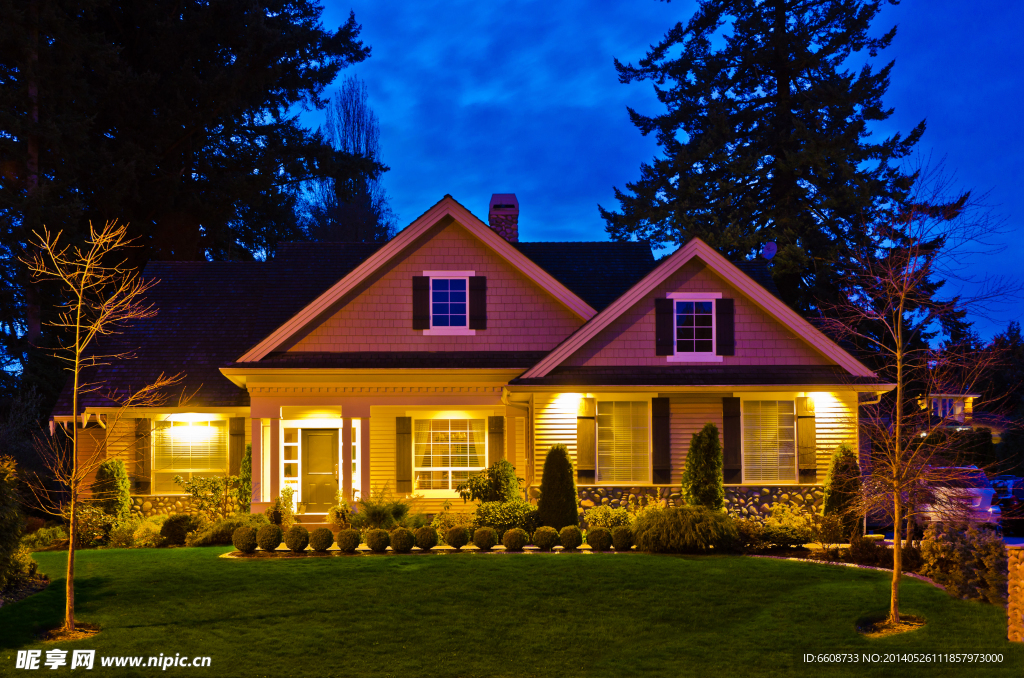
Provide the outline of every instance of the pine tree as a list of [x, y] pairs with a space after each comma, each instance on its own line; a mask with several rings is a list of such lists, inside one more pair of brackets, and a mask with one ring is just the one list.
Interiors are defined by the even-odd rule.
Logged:
[[842, 521], [843, 527], [842, 537], [849, 540], [856, 533], [859, 517], [854, 509], [859, 500], [861, 488], [861, 473], [856, 455], [850, 447], [844, 444], [837, 448], [832, 458], [824, 486], [824, 493], [822, 511], [824, 515], [835, 515]]
[[721, 509], [724, 503], [723, 466], [723, 453], [718, 430], [714, 424], [708, 423], [700, 431], [693, 434], [685, 462], [681, 486], [683, 497], [687, 505], [702, 506], [715, 510]]
[[567, 447], [561, 443], [551, 447], [545, 460], [540, 488], [541, 494], [538, 503], [538, 507], [540, 524], [559, 530], [568, 525], [578, 525], [578, 501], [574, 471]]
[[650, 79], [667, 112], [648, 116], [629, 109], [631, 119], [644, 135], [654, 132], [663, 155], [642, 166], [640, 179], [616, 194], [621, 211], [600, 210], [612, 239], [637, 239], [659, 245], [681, 244], [696, 235], [731, 258], [750, 258], [769, 240], [779, 245], [771, 272], [786, 303], [805, 313], [817, 307], [818, 298], [835, 299], [835, 284], [851, 265], [845, 254], [846, 243], [866, 241], [865, 224], [874, 220], [878, 211], [904, 198], [914, 179], [893, 163], [909, 154], [925, 130], [923, 121], [905, 137], [899, 134], [875, 141], [867, 126], [887, 120], [893, 112], [882, 104], [893, 62], [875, 71], [862, 54], [873, 58], [891, 43], [896, 28], [875, 39], [868, 34], [882, 0], [705, 0], [685, 26], [679, 22], [634, 66], [615, 61], [621, 83]]

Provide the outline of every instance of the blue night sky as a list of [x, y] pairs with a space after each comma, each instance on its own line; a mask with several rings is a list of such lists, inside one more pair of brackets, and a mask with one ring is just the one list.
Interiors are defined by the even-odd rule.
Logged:
[[[336, 28], [352, 9], [373, 55], [351, 70], [367, 83], [370, 105], [380, 119], [382, 159], [391, 169], [383, 179], [400, 226], [405, 226], [448, 192], [485, 221], [491, 193], [515, 192], [521, 204], [520, 231], [522, 240], [603, 240], [607, 237], [596, 207], [618, 208], [612, 190], [638, 178], [640, 163], [656, 155], [656, 145], [628, 122], [626, 105], [651, 114], [661, 112], [650, 83], [618, 84], [612, 57], [635, 63], [676, 21], [687, 21], [697, 3], [644, 1], [595, 3], [582, 0], [496, 2], [359, 0], [352, 2], [327, 1], [323, 24]], [[1024, 261], [1024, 198], [1018, 188], [1024, 179], [1019, 123], [1024, 77], [1019, 67], [1020, 26], [1024, 25], [1024, 2], [971, 2], [952, 0], [904, 0], [898, 7], [886, 6], [873, 26], [878, 35], [895, 23], [900, 28], [892, 47], [875, 62], [897, 61], [885, 103], [896, 111], [879, 133], [908, 132], [919, 120], [927, 119], [927, 131], [919, 147], [920, 154], [945, 161], [959, 188], [988, 194], [986, 201], [1004, 221], [1006, 252], [983, 263], [990, 272], [1010, 261]], [[1023, 315], [1019, 304], [1004, 308], [994, 323], [979, 318], [978, 328], [987, 338]], [[316, 127], [323, 114], [304, 114], [306, 123]]]

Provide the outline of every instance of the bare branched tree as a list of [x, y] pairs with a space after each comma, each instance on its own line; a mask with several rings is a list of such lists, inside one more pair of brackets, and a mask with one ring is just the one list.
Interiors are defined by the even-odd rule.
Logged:
[[[901, 206], [871, 228], [871, 243], [851, 246], [855, 273], [842, 280], [844, 302], [822, 306], [825, 329], [833, 336], [871, 356], [880, 376], [896, 386], [893, 391], [867, 407], [861, 422], [861, 437], [869, 442], [862, 499], [856, 509], [865, 515], [883, 512], [894, 524], [893, 562], [889, 624], [899, 624], [899, 589], [903, 563], [902, 525], [908, 525], [924, 507], [950, 518], [964, 518], [961, 489], [976, 479], [965, 465], [972, 461], [959, 436], [930, 436], [933, 429], [951, 425], [952, 412], [936, 418], [925, 397], [931, 393], [972, 393], [1000, 358], [997, 351], [977, 347], [976, 342], [964, 341], [966, 315], [984, 316], [1021, 290], [1004, 278], [983, 274], [964, 274], [964, 257], [995, 253], [995, 237], [999, 232], [988, 216], [966, 193], [948, 201], [948, 184], [942, 173], [919, 171], [918, 192], [913, 202]], [[958, 288], [947, 297], [940, 295], [945, 285]], [[935, 342], [941, 331], [950, 340]]]
[[120, 407], [104, 424], [113, 431], [124, 413], [139, 407], [151, 407], [165, 403], [165, 391], [181, 382], [181, 375], [168, 377], [162, 374], [151, 383], [129, 393], [114, 392], [102, 383], [87, 381], [87, 370], [133, 357], [133, 351], [116, 348], [118, 342], [110, 341], [126, 324], [155, 316], [157, 310], [145, 300], [145, 293], [159, 281], [142, 278], [120, 258], [131, 245], [126, 226], [110, 222], [98, 229], [91, 225], [89, 237], [80, 246], [61, 242], [61, 233], [47, 230], [34, 234], [33, 255], [23, 261], [36, 282], [51, 281], [57, 283], [64, 301], [53, 324], [68, 340], [54, 349], [54, 355], [64, 363], [71, 382], [72, 419], [69, 432], [63, 426], [41, 444], [40, 453], [49, 478], [37, 477], [28, 484], [41, 510], [67, 519], [69, 526], [64, 633], [75, 631], [74, 584], [78, 513], [83, 496], [88, 492], [87, 483], [103, 460], [105, 445], [82, 445], [86, 421], [79, 419], [79, 404], [83, 394], [100, 391]]

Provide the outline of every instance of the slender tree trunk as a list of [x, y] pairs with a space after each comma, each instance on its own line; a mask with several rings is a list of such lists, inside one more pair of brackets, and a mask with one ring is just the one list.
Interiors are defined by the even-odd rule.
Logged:
[[66, 597], [64, 630], [72, 633], [75, 629], [74, 607], [75, 601], [74, 586], [76, 543], [78, 537], [77, 522], [75, 515], [77, 510], [77, 492], [72, 491], [70, 506], [69, 543], [66, 573]]
[[891, 602], [890, 607], [889, 622], [893, 624], [898, 624], [900, 620], [899, 607], [899, 600], [900, 592], [899, 587], [901, 575], [902, 555], [901, 539], [899, 533], [899, 528], [902, 508], [899, 494], [896, 494], [896, 498], [894, 502], [895, 524], [893, 544], [893, 565], [891, 589]]

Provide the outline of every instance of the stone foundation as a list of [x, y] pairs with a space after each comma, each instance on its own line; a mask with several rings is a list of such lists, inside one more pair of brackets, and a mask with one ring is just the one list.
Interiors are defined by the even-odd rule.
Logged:
[[[822, 487], [817, 485], [792, 485], [788, 486], [725, 486], [725, 507], [731, 513], [744, 517], [767, 517], [773, 505], [778, 503], [813, 511], [820, 511], [823, 500]], [[622, 487], [608, 486], [577, 486], [581, 511], [600, 505], [607, 505], [615, 508], [628, 506], [631, 496], [637, 503], [646, 503], [644, 498], [648, 496], [655, 497], [662, 506], [675, 506], [683, 504], [679, 485], [667, 486]]]
[[[168, 515], [185, 514], [194, 515], [198, 512], [192, 508], [192, 497], [188, 495], [137, 495], [131, 497], [132, 502], [131, 511], [133, 516], [139, 516], [148, 517], [158, 515]], [[231, 511], [238, 511], [238, 505], [233, 498], [229, 503]]]
[[1015, 642], [1024, 642], [1024, 547], [1008, 547], [1008, 640]]

